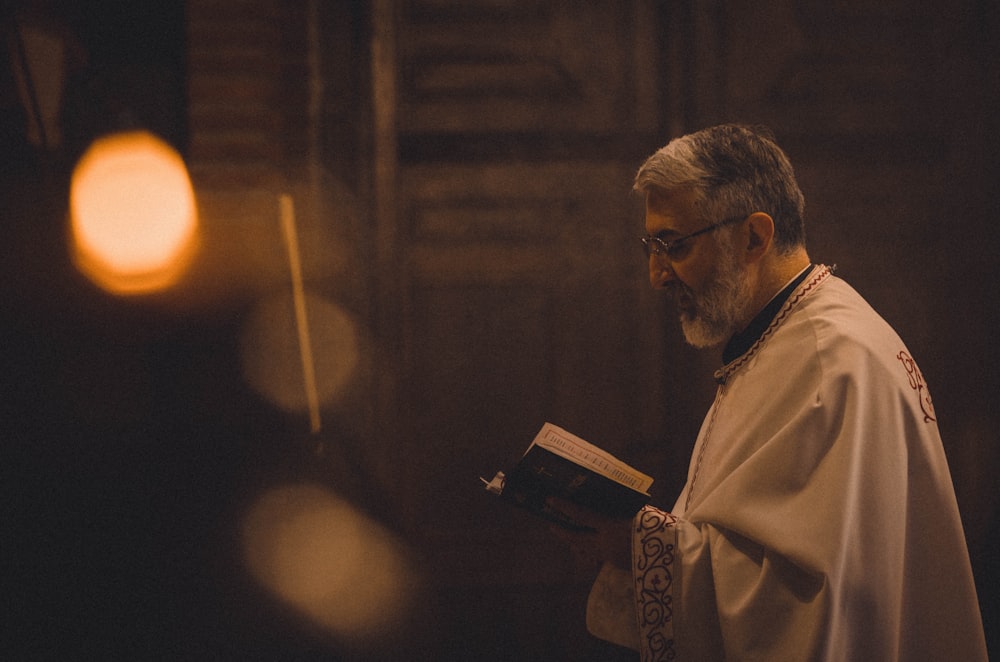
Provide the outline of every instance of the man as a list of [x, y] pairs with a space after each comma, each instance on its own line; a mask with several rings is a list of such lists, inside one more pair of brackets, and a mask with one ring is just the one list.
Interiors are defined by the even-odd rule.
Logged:
[[634, 188], [645, 196], [645, 243], [651, 284], [674, 298], [687, 342], [698, 347], [724, 345], [717, 395], [696, 441], [685, 487], [670, 512], [647, 506], [630, 522], [606, 520], [559, 501], [556, 506], [589, 523], [595, 534], [568, 534], [576, 545], [589, 546], [604, 562], [588, 602], [588, 627], [596, 636], [640, 650], [642, 660], [874, 660], [986, 660], [985, 641], [962, 526], [927, 386], [903, 342], [869, 305], [828, 267], [811, 263], [805, 247], [802, 195], [786, 155], [764, 132], [727, 124], [675, 139], [648, 159], [637, 174]]

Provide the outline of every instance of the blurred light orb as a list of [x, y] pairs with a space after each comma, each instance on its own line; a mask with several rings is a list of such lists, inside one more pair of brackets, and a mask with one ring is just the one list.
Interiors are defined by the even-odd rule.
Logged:
[[78, 268], [96, 284], [115, 294], [144, 294], [164, 289], [177, 282], [189, 265], [197, 246], [197, 215], [194, 191], [183, 158], [167, 143], [149, 132], [136, 131], [110, 135], [94, 141], [78, 162], [73, 172], [70, 188], [70, 221], [73, 256]]
[[[281, 409], [290, 413], [306, 412], [310, 404], [304, 378], [303, 362], [298, 333], [293, 293], [270, 296], [258, 304], [245, 321], [241, 336], [241, 359], [244, 378], [256, 391]], [[306, 292], [304, 296], [317, 400], [322, 405], [329, 405], [342, 394], [356, 373], [361, 359], [356, 323], [343, 308], [321, 296]]]
[[250, 573], [259, 583], [315, 623], [346, 642], [356, 645], [374, 640], [403, 621], [412, 601], [416, 579], [403, 547], [389, 531], [325, 488], [314, 484], [301, 484], [276, 488], [264, 494], [252, 507], [243, 521], [242, 532], [245, 563]]

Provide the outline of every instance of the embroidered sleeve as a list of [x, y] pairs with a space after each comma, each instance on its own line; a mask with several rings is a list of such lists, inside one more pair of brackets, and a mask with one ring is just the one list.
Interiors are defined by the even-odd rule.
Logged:
[[675, 659], [673, 631], [673, 592], [674, 562], [676, 545], [675, 526], [677, 518], [669, 513], [647, 506], [637, 515], [635, 534], [633, 538], [633, 566], [642, 662], [655, 662]]

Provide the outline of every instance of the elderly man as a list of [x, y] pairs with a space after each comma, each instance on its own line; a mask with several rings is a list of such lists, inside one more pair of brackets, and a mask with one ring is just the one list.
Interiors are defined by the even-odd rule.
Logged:
[[639, 650], [643, 660], [872, 660], [986, 660], [985, 640], [963, 531], [927, 385], [905, 345], [884, 320], [829, 267], [811, 263], [805, 247], [802, 195], [786, 155], [765, 132], [726, 124], [678, 138], [651, 156], [636, 174], [635, 189], [645, 196], [645, 244], [651, 284], [674, 298], [687, 342], [698, 347], [723, 346], [722, 367], [716, 372], [717, 394], [696, 441], [685, 487], [670, 511], [647, 507], [628, 522], [602, 519], [561, 501], [554, 504], [597, 529], [595, 533], [568, 534], [576, 545], [590, 546], [604, 561], [588, 602], [588, 627], [596, 636]]

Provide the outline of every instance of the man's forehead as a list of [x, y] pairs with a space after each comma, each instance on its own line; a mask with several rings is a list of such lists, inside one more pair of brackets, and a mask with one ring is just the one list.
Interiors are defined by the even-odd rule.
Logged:
[[693, 225], [696, 219], [695, 206], [695, 193], [690, 189], [678, 189], [673, 191], [651, 190], [646, 193], [646, 222], [648, 231], [652, 234], [683, 233], [689, 231], [689, 226]]

